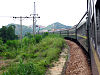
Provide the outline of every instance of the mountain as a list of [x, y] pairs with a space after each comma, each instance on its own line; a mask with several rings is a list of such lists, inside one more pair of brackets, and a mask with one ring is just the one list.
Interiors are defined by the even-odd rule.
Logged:
[[[22, 25], [22, 35], [25, 35], [27, 32], [32, 33], [33, 32], [32, 28], [24, 25]], [[15, 33], [16, 35], [20, 35], [21, 25], [17, 24], [9, 24], [6, 26], [15, 25]]]
[[[67, 26], [62, 24], [58, 22], [56, 22], [54, 23], [50, 25], [49, 25], [46, 27], [39, 25], [38, 26], [37, 28], [36, 26], [36, 30], [37, 32], [40, 28], [41, 31], [45, 31], [46, 29], [46, 31], [56, 29], [54, 30], [61, 29], [66, 29], [71, 28], [71, 26]], [[33, 33], [33, 29], [32, 25], [28, 26], [22, 25], [22, 35], [25, 35], [27, 32], [32, 33]], [[9, 24], [6, 26], [15, 25], [15, 33], [16, 35], [20, 35], [21, 25], [17, 24], [15, 24], [11, 23], [13, 24]]]
[[[27, 33], [33, 33], [33, 25], [28, 26], [22, 25], [22, 35], [25, 35]], [[14, 25], [15, 27], [15, 33], [16, 35], [20, 35], [21, 27], [21, 25], [17, 24], [15, 24], [11, 23], [13, 24], [9, 24], [6, 26]], [[39, 31], [40, 28], [40, 30], [44, 28], [45, 28], [45, 26], [39, 25], [37, 26], [36, 27], [36, 31]]]
[[62, 24], [58, 22], [56, 22], [52, 24], [47, 26], [48, 27], [46, 27], [41, 30], [46, 30], [59, 29], [67, 29], [71, 28], [71, 26], [67, 26]]

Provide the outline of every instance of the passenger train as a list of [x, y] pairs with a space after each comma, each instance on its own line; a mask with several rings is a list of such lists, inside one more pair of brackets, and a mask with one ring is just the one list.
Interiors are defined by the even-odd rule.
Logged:
[[63, 30], [65, 31], [54, 32], [60, 34], [65, 37], [76, 40], [80, 43], [82, 47], [86, 50], [89, 55], [91, 60], [90, 59], [91, 63], [91, 67], [93, 75], [100, 75], [100, 0], [87, 0], [87, 10], [83, 17], [82, 18], [77, 25], [73, 26], [71, 29]]

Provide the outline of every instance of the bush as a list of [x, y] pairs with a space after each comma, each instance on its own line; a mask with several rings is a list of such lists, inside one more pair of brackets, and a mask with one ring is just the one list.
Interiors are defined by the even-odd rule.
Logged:
[[25, 34], [25, 37], [29, 38], [33, 38], [33, 34], [32, 34], [28, 32]]
[[16, 52], [14, 51], [10, 52], [3, 52], [2, 55], [3, 56], [8, 59], [12, 59], [16, 57]]
[[31, 38], [30, 42], [28, 43], [32, 44], [36, 44], [36, 42], [35, 38]]
[[27, 64], [24, 64], [21, 60], [20, 63], [15, 65], [16, 66], [11, 66], [8, 71], [2, 74], [3, 75], [44, 75], [44, 73], [43, 68], [42, 70], [39, 66], [38, 68], [38, 65], [33, 64], [32, 62], [28, 62]]
[[11, 51], [12, 50], [14, 49], [12, 48], [16, 49], [20, 47], [21, 47], [20, 40], [8, 40], [6, 43]]
[[22, 39], [23, 45], [27, 45], [28, 47], [30, 39], [25, 37]]
[[2, 52], [6, 50], [7, 49], [7, 45], [5, 44], [3, 44], [3, 42], [1, 38], [0, 39], [0, 52]]
[[36, 43], [37, 43], [41, 42], [39, 41], [42, 40], [42, 36], [38, 34], [36, 34], [35, 37]]
[[23, 41], [23, 45], [29, 46], [29, 44], [36, 44], [36, 42], [35, 38], [30, 38], [24, 37], [22, 41]]
[[48, 36], [48, 32], [44, 32], [46, 33], [43, 33], [42, 37], [44, 38], [44, 37]]
[[19, 53], [21, 54], [16, 57], [19, 59], [20, 59], [20, 58], [24, 60], [25, 59], [26, 60], [30, 58], [33, 58], [33, 54], [31, 52], [30, 54], [28, 53], [22, 52], [24, 53]]

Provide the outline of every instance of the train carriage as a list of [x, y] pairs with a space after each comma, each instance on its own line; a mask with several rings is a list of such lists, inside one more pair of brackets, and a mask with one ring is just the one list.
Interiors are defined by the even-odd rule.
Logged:
[[88, 43], [87, 39], [88, 41], [87, 36], [87, 27], [86, 22], [82, 22], [82, 24], [79, 24], [77, 27], [77, 38], [78, 42], [87, 50], [88, 53]]
[[79, 43], [80, 43], [81, 46], [86, 50], [90, 57], [91, 61], [91, 66], [93, 75], [100, 75], [100, 0], [87, 0], [87, 11], [77, 25], [76, 25], [71, 28], [66, 30], [54, 32], [57, 33], [63, 36], [71, 39], [71, 40], [73, 39], [77, 41]]
[[90, 17], [90, 22], [89, 23], [90, 27], [89, 31], [90, 29], [89, 33], [90, 31], [90, 36], [89, 34], [90, 39], [90, 43], [91, 57], [91, 63], [93, 75], [100, 75], [100, 3], [99, 5], [100, 1], [100, 0], [96, 0], [92, 1], [92, 4], [91, 5], [93, 8], [87, 10], [92, 10], [94, 11], [88, 14], [93, 16], [92, 17], [88, 16]]
[[76, 27], [74, 27], [68, 30], [69, 33], [68, 36], [69, 37], [73, 39], [76, 39]]
[[74, 28], [69, 29], [69, 36], [66, 36], [69, 38], [76, 39], [88, 53], [90, 55], [91, 61], [91, 66], [93, 75], [100, 75], [100, 0], [88, 0], [87, 12], [85, 14], [77, 25], [77, 26], [72, 27]]

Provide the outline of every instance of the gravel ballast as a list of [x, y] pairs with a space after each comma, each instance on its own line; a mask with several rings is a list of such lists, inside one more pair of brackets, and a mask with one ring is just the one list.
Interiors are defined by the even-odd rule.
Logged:
[[67, 40], [67, 44], [69, 45], [70, 49], [69, 54], [70, 52], [70, 56], [66, 66], [67, 66], [66, 71], [66, 75], [91, 75], [91, 70], [89, 65], [88, 62], [87, 58], [82, 49], [75, 43], [71, 41]]

